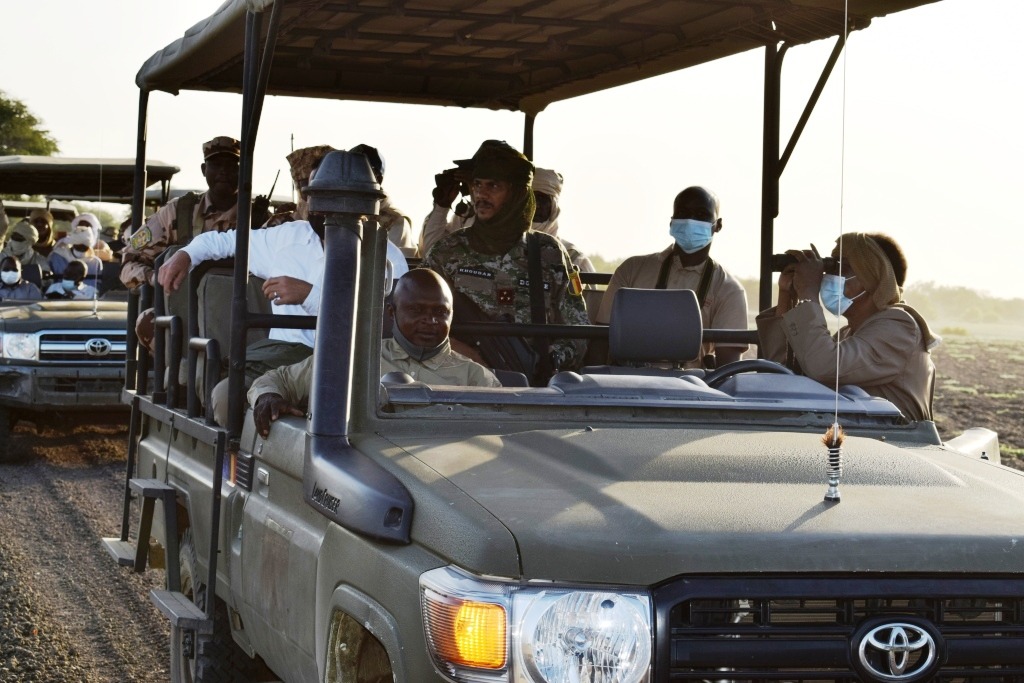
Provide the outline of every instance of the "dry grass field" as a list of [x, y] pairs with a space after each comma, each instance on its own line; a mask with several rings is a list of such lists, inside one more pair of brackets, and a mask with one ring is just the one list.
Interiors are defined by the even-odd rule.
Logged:
[[998, 432], [1003, 463], [1024, 470], [1024, 341], [965, 336], [946, 333], [943, 344], [932, 353], [937, 369], [934, 408], [936, 424], [943, 438], [952, 438], [968, 427], [986, 427]]

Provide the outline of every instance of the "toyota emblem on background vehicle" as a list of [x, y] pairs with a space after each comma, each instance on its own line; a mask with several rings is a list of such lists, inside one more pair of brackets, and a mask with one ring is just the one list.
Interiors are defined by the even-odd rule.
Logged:
[[107, 339], [101, 338], [93, 338], [86, 341], [85, 348], [87, 355], [95, 357], [101, 357], [106, 356], [111, 352], [112, 348], [111, 344]]
[[930, 630], [919, 624], [904, 622], [885, 622], [863, 631], [854, 638], [855, 652], [859, 668], [872, 679], [885, 683], [910, 683], [932, 677], [939, 664], [940, 643]]

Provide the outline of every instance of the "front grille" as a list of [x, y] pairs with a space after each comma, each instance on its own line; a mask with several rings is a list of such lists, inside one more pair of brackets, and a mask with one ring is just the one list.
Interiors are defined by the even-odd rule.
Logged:
[[[886, 680], [866, 671], [857, 647], [874, 625], [909, 624], [912, 632], [919, 627], [933, 637], [936, 662], [926, 679], [950, 683], [987, 682], [1024, 683], [1024, 584], [1020, 578], [938, 578], [902, 579], [880, 576], [873, 578], [768, 579], [761, 577], [733, 578], [691, 578], [659, 588], [654, 595], [660, 623], [669, 625], [658, 633], [657, 681], [711, 680], [720, 682], [789, 681], [865, 681]], [[891, 675], [889, 654], [870, 646], [865, 648], [872, 667]], [[911, 673], [926, 649], [909, 653], [903, 663]], [[895, 653], [897, 664], [903, 655]]]
[[91, 365], [124, 364], [126, 354], [126, 332], [122, 330], [62, 330], [39, 332], [39, 358], [40, 362], [86, 363]]

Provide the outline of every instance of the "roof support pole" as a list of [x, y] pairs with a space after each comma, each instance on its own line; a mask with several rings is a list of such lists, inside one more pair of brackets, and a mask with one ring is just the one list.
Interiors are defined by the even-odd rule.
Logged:
[[257, 82], [256, 59], [261, 28], [261, 15], [250, 11], [246, 15], [243, 74], [243, 100], [241, 126], [241, 154], [239, 172], [238, 204], [231, 315], [231, 334], [229, 356], [229, 380], [228, 431], [229, 443], [233, 446], [241, 434], [243, 422], [247, 319], [248, 310], [246, 296], [248, 274], [249, 226], [251, 213], [253, 157], [256, 129], [250, 129], [250, 123], [257, 118], [254, 114], [257, 98]]
[[534, 142], [534, 127], [536, 114], [525, 113], [524, 128], [523, 154], [532, 161], [534, 156], [533, 152]]
[[772, 284], [772, 266], [774, 219], [778, 216], [780, 112], [781, 70], [786, 47], [772, 43], [765, 46], [763, 112], [762, 191], [761, 216], [760, 285], [758, 310], [763, 310], [771, 306]]
[[263, 15], [251, 12], [247, 14], [243, 77], [242, 150], [239, 173], [238, 214], [232, 305], [232, 332], [230, 346], [228, 427], [229, 439], [237, 439], [241, 432], [245, 407], [244, 387], [245, 367], [245, 345], [250, 318], [246, 302], [249, 240], [249, 226], [251, 221], [253, 156], [269, 75], [277, 40], [281, 3], [275, 3], [271, 12], [268, 33], [262, 56], [258, 58]]
[[781, 176], [809, 119], [841, 53], [845, 45], [845, 36], [839, 35], [832, 51], [796, 125], [785, 150], [782, 154], [778, 168], [778, 172]]
[[[140, 89], [138, 112], [136, 153], [131, 210], [131, 231], [132, 235], [141, 226], [144, 219], [145, 194], [147, 185], [146, 148], [148, 125], [148, 90]], [[131, 390], [138, 386], [137, 376], [138, 366], [137, 356], [138, 348], [138, 340], [134, 333], [135, 318], [129, 315], [126, 353], [125, 388]], [[138, 294], [132, 294], [135, 312], [138, 312]]]

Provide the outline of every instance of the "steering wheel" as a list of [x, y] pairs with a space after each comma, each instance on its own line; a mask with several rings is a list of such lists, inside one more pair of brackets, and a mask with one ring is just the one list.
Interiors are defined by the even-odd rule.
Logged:
[[765, 359], [744, 359], [727, 364], [705, 375], [703, 379], [709, 387], [716, 388], [727, 379], [737, 374], [751, 372], [794, 375], [793, 371], [781, 364]]

